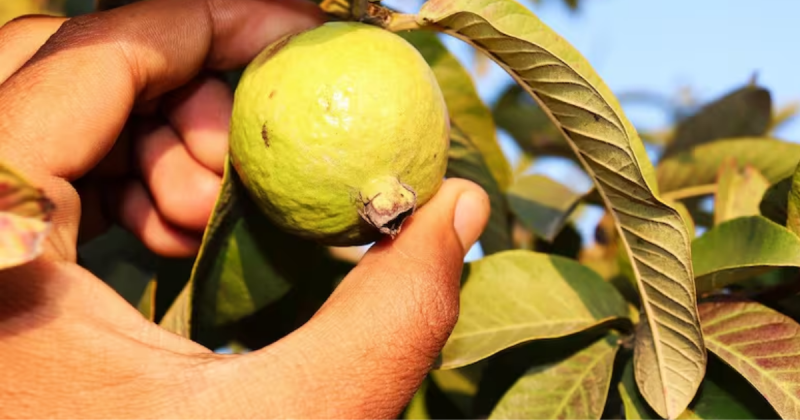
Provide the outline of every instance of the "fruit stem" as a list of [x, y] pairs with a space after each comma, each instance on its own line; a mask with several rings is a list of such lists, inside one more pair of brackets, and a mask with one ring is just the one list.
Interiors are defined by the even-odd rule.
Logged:
[[421, 29], [415, 14], [406, 14], [397, 12], [372, 0], [325, 0], [320, 3], [320, 8], [327, 13], [344, 20], [357, 21], [374, 25], [390, 31], [394, 32]]
[[360, 202], [357, 210], [360, 216], [368, 223], [376, 228], [383, 234], [389, 235], [393, 238], [399, 234], [403, 223], [416, 209], [416, 192], [409, 186], [401, 182], [396, 177], [382, 177], [369, 182], [360, 193]]

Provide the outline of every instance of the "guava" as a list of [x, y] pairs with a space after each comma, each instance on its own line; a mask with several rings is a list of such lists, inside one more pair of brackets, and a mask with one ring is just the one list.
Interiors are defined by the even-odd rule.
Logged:
[[230, 156], [232, 164], [253, 201], [268, 218], [285, 231], [326, 245], [341, 246], [365, 245], [387, 235], [397, 236], [405, 219], [432, 197], [441, 186], [446, 171], [450, 124], [444, 97], [433, 72], [419, 52], [399, 35], [373, 25], [354, 22], [328, 22], [312, 29], [281, 39], [263, 50], [246, 68], [236, 89], [231, 123]]

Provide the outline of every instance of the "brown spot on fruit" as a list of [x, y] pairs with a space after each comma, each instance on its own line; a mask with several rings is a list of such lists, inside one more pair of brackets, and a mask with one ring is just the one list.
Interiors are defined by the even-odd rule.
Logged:
[[269, 97], [270, 99], [273, 98], [276, 93], [276, 91], [274, 90], [270, 92]]
[[268, 148], [270, 146], [269, 141], [268, 133], [266, 125], [266, 123], [262, 124], [261, 135], [266, 147]]

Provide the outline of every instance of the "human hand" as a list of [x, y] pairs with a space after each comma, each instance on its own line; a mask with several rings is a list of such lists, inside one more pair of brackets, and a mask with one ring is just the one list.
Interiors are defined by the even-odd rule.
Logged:
[[[438, 194], [415, 214], [395, 241], [385, 240], [372, 248], [307, 325], [269, 346], [245, 355], [223, 356], [150, 323], [108, 286], [75, 263], [77, 237], [101, 231], [104, 216], [128, 228], [153, 250], [163, 255], [184, 256], [195, 253], [218, 191], [227, 143], [231, 93], [207, 72], [241, 67], [277, 37], [321, 23], [317, 7], [302, 0], [147, 0], [105, 13], [75, 18], [32, 17], [16, 20], [0, 30], [0, 161], [10, 163], [43, 189], [55, 204], [54, 225], [45, 254], [34, 262], [0, 273], [0, 410], [4, 417], [205, 417], [296, 417], [379, 418], [396, 416], [408, 402], [443, 346], [457, 318], [459, 281], [463, 257], [484, 228], [489, 210], [487, 196], [474, 183], [448, 179]], [[116, 141], [125, 124], [138, 127], [130, 139]]]

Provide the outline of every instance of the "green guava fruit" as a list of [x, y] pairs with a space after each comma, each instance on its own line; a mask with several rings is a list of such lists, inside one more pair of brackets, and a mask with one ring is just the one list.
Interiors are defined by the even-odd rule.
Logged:
[[310, 30], [279, 40], [262, 51], [246, 68], [236, 89], [231, 123], [230, 156], [233, 166], [250, 196], [262, 212], [278, 226], [291, 233], [326, 245], [347, 246], [368, 244], [385, 235], [397, 236], [405, 219], [432, 197], [442, 184], [447, 164], [450, 124], [446, 104], [434, 74], [420, 53], [400, 36], [376, 26], [352, 22], [329, 22]]

